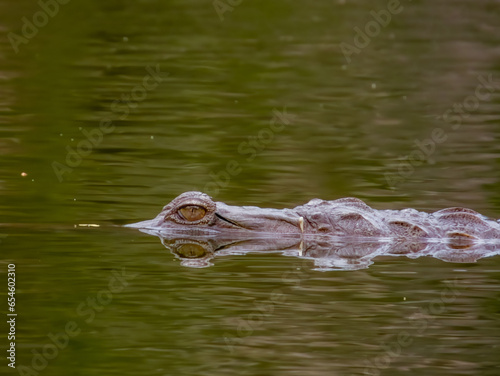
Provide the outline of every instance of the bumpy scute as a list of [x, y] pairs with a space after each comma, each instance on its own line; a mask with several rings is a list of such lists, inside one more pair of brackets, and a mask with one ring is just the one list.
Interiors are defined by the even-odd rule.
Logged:
[[331, 225], [330, 222], [326, 216], [324, 216], [322, 212], [316, 211], [318, 212], [314, 212], [308, 217], [304, 217], [310, 225], [312, 229], [321, 233], [330, 233], [334, 230], [333, 229]]
[[449, 207], [451, 208], [447, 208], [434, 212], [435, 217], [436, 216], [440, 216], [445, 214], [456, 213], [468, 213], [478, 215], [480, 215], [481, 214], [469, 208], [457, 207]]
[[484, 237], [485, 233], [489, 232], [492, 228], [486, 221], [478, 216], [478, 215], [466, 212], [454, 212], [456, 213], [443, 214], [438, 217], [439, 224], [446, 233], [450, 232], [455, 233], [462, 233], [471, 236], [475, 236], [479, 238]]
[[382, 234], [379, 228], [369, 220], [359, 213], [355, 212], [349, 212], [347, 213], [343, 213], [338, 215], [338, 226], [343, 229], [345, 234], [351, 236], [376, 236]]
[[298, 212], [306, 219], [310, 226], [310, 230], [314, 233], [323, 233], [338, 236], [376, 237], [382, 235], [382, 232], [379, 227], [363, 214], [356, 211], [348, 210], [351, 208], [339, 207], [329, 207], [330, 210], [322, 211], [317, 211], [301, 214], [304, 212], [300, 211]]
[[341, 198], [330, 202], [333, 204], [345, 207], [349, 207], [356, 208], [367, 211], [368, 212], [372, 212], [374, 209], [369, 206], [363, 201], [357, 198], [351, 197], [347, 197], [345, 198]]
[[424, 238], [428, 237], [428, 233], [423, 229], [417, 225], [401, 220], [397, 220], [395, 221], [389, 221], [388, 225], [391, 231], [396, 235], [401, 237], [410, 238]]
[[[490, 220], [473, 210], [460, 207], [454, 207], [445, 209], [429, 214], [412, 209], [396, 210], [377, 210], [373, 209], [357, 198], [348, 197], [332, 201], [315, 199], [304, 205], [294, 209], [309, 225], [308, 230], [313, 233], [329, 234], [337, 236], [382, 237], [411, 239], [430, 238], [448, 239], [450, 233], [462, 233], [471, 237], [466, 241], [473, 242], [483, 239], [500, 239], [500, 224], [495, 221]], [[452, 240], [452, 244], [465, 243], [464, 239], [458, 240]], [[453, 239], [457, 239], [457, 236], [452, 236]]]

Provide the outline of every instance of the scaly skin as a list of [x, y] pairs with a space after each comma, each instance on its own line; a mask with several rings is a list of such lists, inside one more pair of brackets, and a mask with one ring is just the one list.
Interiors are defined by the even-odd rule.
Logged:
[[[289, 209], [264, 209], [256, 207], [229, 206], [221, 202], [215, 202], [207, 195], [200, 192], [185, 192], [166, 205], [155, 219], [132, 224], [126, 226], [131, 227], [156, 230], [162, 233], [222, 234], [235, 236], [247, 236], [251, 233], [255, 235], [272, 236], [279, 234], [296, 234], [300, 235], [317, 234], [354, 238], [444, 239], [465, 242], [500, 239], [500, 224], [470, 209], [460, 208], [448, 208], [432, 213], [419, 212], [413, 209], [395, 210], [375, 210], [357, 198], [343, 198], [332, 201], [314, 199], [304, 205]], [[199, 218], [187, 220], [180, 210], [187, 207], [200, 211]]]
[[183, 265], [199, 267], [211, 265], [208, 261], [217, 254], [239, 254], [249, 252], [281, 251], [290, 254], [315, 259], [316, 265], [326, 268], [356, 269], [366, 267], [371, 264], [374, 257], [381, 255], [397, 256], [404, 255], [409, 257], [432, 256], [446, 261], [459, 262], [473, 262], [480, 258], [500, 254], [500, 223], [487, 218], [471, 209], [459, 208], [450, 208], [431, 213], [420, 212], [414, 209], [394, 210], [375, 210], [357, 198], [344, 198], [332, 201], [314, 199], [304, 205], [291, 209], [264, 209], [256, 207], [230, 206], [220, 202], [214, 202], [208, 195], [198, 192], [186, 192], [174, 199], [154, 219], [128, 225], [161, 238], [164, 245], [183, 260]]

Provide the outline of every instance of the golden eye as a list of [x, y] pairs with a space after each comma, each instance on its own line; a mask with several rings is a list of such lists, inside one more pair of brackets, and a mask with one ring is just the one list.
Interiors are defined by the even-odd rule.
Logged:
[[184, 244], [177, 248], [176, 253], [180, 256], [184, 258], [200, 258], [205, 256], [206, 254], [206, 250], [201, 246], [197, 244]]
[[205, 216], [206, 212], [206, 210], [202, 207], [194, 205], [188, 205], [179, 209], [179, 212], [182, 217], [188, 221], [192, 221], [191, 222], [200, 220]]

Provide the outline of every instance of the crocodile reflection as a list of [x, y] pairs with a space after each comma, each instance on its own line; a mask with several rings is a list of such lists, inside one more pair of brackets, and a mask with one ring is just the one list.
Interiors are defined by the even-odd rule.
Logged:
[[142, 228], [141, 231], [159, 237], [162, 244], [181, 261], [181, 265], [188, 267], [201, 268], [213, 265], [213, 258], [226, 256], [278, 252], [287, 256], [292, 256], [311, 260], [317, 270], [355, 270], [367, 268], [374, 263], [375, 258], [404, 256], [413, 259], [426, 256], [431, 256], [446, 262], [463, 263], [470, 263], [475, 262], [479, 259], [500, 254], [500, 250], [496, 244], [450, 244], [406, 241], [348, 241], [330, 236], [265, 238], [253, 238], [236, 240], [228, 238], [191, 236], [193, 237], [180, 236], [166, 237], [160, 233]]

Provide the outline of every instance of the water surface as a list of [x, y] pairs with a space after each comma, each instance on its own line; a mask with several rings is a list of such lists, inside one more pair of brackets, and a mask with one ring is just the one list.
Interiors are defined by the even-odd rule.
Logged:
[[[342, 42], [355, 47], [356, 27], [363, 31], [389, 1], [243, 1], [220, 18], [210, 1], [67, 2], [16, 53], [8, 38], [11, 31], [22, 37], [23, 17], [31, 21], [41, 5], [25, 0], [14, 2], [1, 1], [0, 78], [0, 195], [2, 271], [15, 262], [17, 275], [17, 365], [31, 366], [35, 355], [72, 321], [80, 331], [39, 371], [41, 375], [308, 375], [409, 374], [498, 375], [500, 334], [499, 299], [500, 257], [485, 258], [475, 263], [448, 263], [432, 258], [380, 257], [367, 270], [318, 272], [311, 261], [276, 253], [233, 255], [217, 258], [211, 268], [186, 268], [153, 237], [117, 225], [153, 218], [170, 199], [187, 190], [200, 190], [230, 204], [280, 208], [297, 206], [313, 198], [359, 197], [375, 208], [435, 210], [451, 206], [466, 206], [492, 217], [500, 219], [500, 129], [499, 6], [497, 1], [402, 1], [398, 11], [359, 51], [345, 58]], [[478, 85], [491, 78], [496, 84], [477, 94]], [[123, 287], [109, 282], [120, 274]], [[91, 148], [84, 149], [89, 134], [94, 136]], [[3, 363], [2, 374], [16, 374]], [[276, 111], [288, 115], [279, 124]], [[69, 156], [80, 146], [80, 158]], [[78, 224], [95, 224], [101, 227], [83, 227]]]

